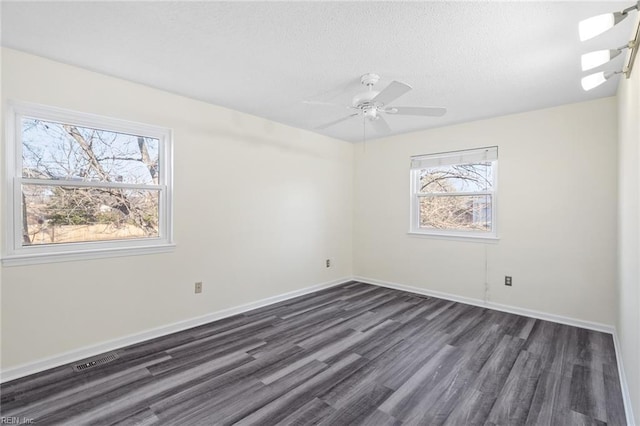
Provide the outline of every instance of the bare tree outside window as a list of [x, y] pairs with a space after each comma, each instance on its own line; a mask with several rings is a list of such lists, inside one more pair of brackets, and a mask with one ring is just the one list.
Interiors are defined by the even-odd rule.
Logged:
[[456, 165], [426, 169], [421, 171], [420, 178], [420, 193], [429, 195], [420, 196], [420, 226], [426, 228], [487, 231], [491, 229], [491, 197], [486, 195], [466, 195], [470, 193], [484, 192], [492, 189], [491, 163]]
[[151, 138], [24, 117], [22, 121], [22, 207], [23, 245], [68, 243], [158, 237], [159, 190], [153, 187], [158, 185], [159, 173], [159, 139]]
[[456, 235], [475, 234], [479, 235], [495, 233], [494, 213], [495, 177], [495, 169], [497, 162], [497, 149], [484, 149], [420, 156], [412, 160], [412, 186], [413, 190], [412, 201], [412, 232], [442, 234], [451, 231]]

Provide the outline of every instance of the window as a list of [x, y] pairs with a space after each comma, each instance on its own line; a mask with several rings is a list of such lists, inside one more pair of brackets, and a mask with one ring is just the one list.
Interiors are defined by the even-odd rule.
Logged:
[[411, 157], [411, 233], [442, 236], [482, 238], [496, 238], [496, 185], [498, 152], [497, 147], [484, 148]]
[[8, 223], [3, 260], [3, 264], [19, 264], [168, 251], [172, 246], [171, 195], [171, 131], [167, 129], [54, 108], [27, 104], [11, 104], [8, 119], [6, 204], [8, 208]]

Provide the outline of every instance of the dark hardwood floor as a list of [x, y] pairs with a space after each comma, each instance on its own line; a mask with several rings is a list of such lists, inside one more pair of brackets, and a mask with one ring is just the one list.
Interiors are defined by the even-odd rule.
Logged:
[[602, 333], [360, 283], [349, 283], [115, 351], [119, 358], [109, 363], [78, 372], [66, 365], [1, 385], [1, 416], [33, 420], [34, 424], [173, 425], [253, 424], [390, 425], [626, 425], [612, 336]]

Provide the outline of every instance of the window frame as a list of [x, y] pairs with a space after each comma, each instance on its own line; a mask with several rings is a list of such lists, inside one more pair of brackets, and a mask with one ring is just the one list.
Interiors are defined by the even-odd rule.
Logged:
[[[114, 118], [55, 107], [23, 102], [9, 101], [7, 108], [5, 142], [5, 179], [3, 201], [5, 216], [2, 261], [3, 266], [23, 265], [158, 253], [170, 251], [176, 246], [173, 240], [173, 135], [171, 129]], [[157, 185], [131, 184], [112, 182], [93, 182], [56, 180], [54, 186], [89, 187], [105, 187], [158, 190], [158, 236], [129, 239], [22, 246], [22, 185], [36, 183], [42, 184], [42, 180], [26, 178], [22, 176], [22, 118], [32, 118], [133, 135], [159, 139], [158, 162], [161, 171]]]
[[[439, 238], [466, 241], [495, 241], [499, 239], [497, 223], [498, 199], [498, 146], [489, 146], [491, 147], [474, 148], [452, 151], [412, 156], [410, 160], [410, 200], [409, 204], [410, 216], [409, 235], [415, 236]], [[489, 191], [478, 191], [456, 192], [455, 196], [487, 195], [491, 197], [491, 231], [443, 229], [426, 229], [420, 227], [420, 198], [426, 196], [435, 197], [440, 195], [419, 192], [420, 183], [419, 172], [427, 167], [414, 167], [415, 162], [423, 160], [443, 159], [445, 160], [457, 157], [466, 156], [471, 158], [481, 156], [483, 152], [489, 152], [495, 150], [495, 159], [488, 160], [492, 163], [493, 190]], [[473, 160], [449, 163], [446, 165], [456, 165], [473, 164]]]

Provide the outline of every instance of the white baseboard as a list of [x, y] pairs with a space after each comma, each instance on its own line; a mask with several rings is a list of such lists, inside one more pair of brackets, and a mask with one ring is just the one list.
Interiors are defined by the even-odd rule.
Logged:
[[621, 346], [619, 340], [618, 335], [616, 331], [614, 331], [613, 336], [617, 364], [619, 373], [621, 390], [622, 393], [627, 422], [627, 424], [631, 426], [636, 425], [634, 418], [629, 390], [624, 369], [623, 361], [621, 355]]
[[159, 337], [198, 326], [265, 306], [352, 281], [350, 277], [346, 277], [267, 298], [186, 320], [136, 333], [112, 340], [66, 352], [61, 354], [31, 362], [7, 369], [0, 372], [0, 383], [6, 382], [52, 368], [71, 363], [103, 353]]
[[506, 305], [493, 302], [486, 302], [480, 299], [470, 298], [453, 294], [420, 288], [401, 284], [363, 277], [355, 276], [352, 280], [365, 283], [405, 291], [462, 303], [491, 309], [495, 310], [524, 316], [578, 327], [607, 333], [614, 334], [615, 330], [614, 326], [599, 323], [581, 320], [534, 310]]

